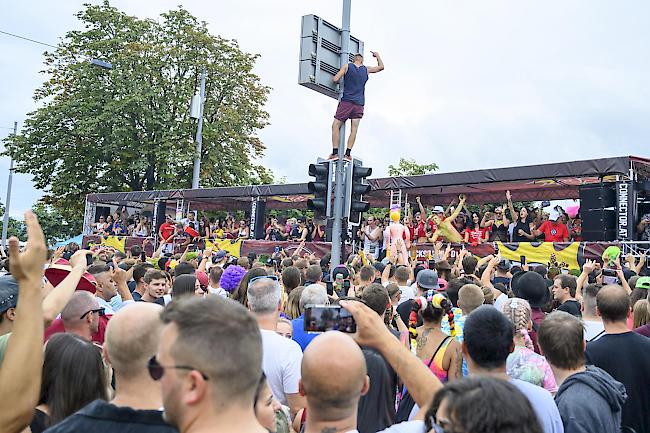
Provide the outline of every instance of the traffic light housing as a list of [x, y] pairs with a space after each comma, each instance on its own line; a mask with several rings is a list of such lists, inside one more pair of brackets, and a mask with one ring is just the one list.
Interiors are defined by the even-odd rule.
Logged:
[[362, 196], [370, 192], [371, 186], [367, 183], [367, 179], [372, 173], [372, 168], [362, 166], [356, 160], [354, 164], [349, 164], [346, 170], [345, 209], [344, 217], [347, 217], [350, 224], [357, 225], [361, 223], [362, 213], [368, 211], [370, 207], [369, 203], [364, 201]]
[[332, 177], [333, 164], [329, 161], [309, 165], [308, 174], [316, 179], [313, 181], [308, 182], [308, 191], [315, 196], [307, 200], [307, 205], [309, 209], [314, 211], [315, 219], [323, 219], [331, 216]]

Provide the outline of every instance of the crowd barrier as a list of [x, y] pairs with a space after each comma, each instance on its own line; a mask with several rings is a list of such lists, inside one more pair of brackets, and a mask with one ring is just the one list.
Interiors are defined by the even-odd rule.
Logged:
[[[521, 256], [525, 256], [528, 263], [533, 263], [569, 269], [579, 269], [586, 259], [599, 259], [606, 248], [612, 245], [617, 245], [621, 247], [624, 253], [630, 253], [636, 255], [646, 251], [650, 244], [638, 242], [578, 242], [556, 243], [544, 242], [522, 243], [509, 243], [495, 242], [474, 246], [466, 244], [452, 244], [452, 248], [450, 260], [455, 258], [461, 248], [465, 248], [477, 257], [484, 257], [488, 255], [498, 253], [514, 262], [519, 263]], [[281, 246], [290, 257], [299, 247], [299, 242], [280, 242], [257, 240], [200, 240], [197, 245], [197, 249], [209, 248], [226, 250], [232, 255], [238, 257], [248, 255], [251, 251], [260, 255], [271, 255]], [[109, 246], [123, 252], [135, 245], [142, 245], [147, 238], [135, 237], [116, 237], [84, 236], [83, 241], [84, 247], [91, 247], [95, 245]], [[437, 258], [433, 244], [425, 243], [416, 245], [413, 252], [418, 261], [426, 261]], [[330, 252], [330, 243], [322, 242], [307, 242], [301, 251], [321, 257]], [[144, 246], [148, 256], [154, 253], [153, 239], [148, 240], [151, 241]]]

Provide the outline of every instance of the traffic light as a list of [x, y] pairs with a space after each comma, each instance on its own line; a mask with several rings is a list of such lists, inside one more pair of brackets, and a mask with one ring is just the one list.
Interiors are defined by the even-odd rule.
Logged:
[[362, 166], [356, 162], [353, 164], [349, 164], [346, 170], [345, 209], [344, 217], [347, 217], [350, 224], [359, 225], [362, 218], [361, 214], [369, 210], [370, 204], [362, 200], [362, 196], [370, 192], [371, 187], [367, 182], [366, 178], [372, 174], [372, 168]]
[[313, 176], [316, 180], [308, 182], [308, 190], [315, 196], [307, 200], [307, 205], [309, 209], [314, 211], [316, 219], [321, 219], [332, 216], [330, 208], [332, 189], [332, 170], [333, 164], [330, 162], [320, 162], [322, 163], [310, 164], [308, 170], [309, 176]]

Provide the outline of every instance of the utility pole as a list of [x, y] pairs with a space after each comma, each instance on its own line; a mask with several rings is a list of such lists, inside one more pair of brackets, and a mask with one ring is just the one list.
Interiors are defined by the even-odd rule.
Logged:
[[[344, 158], [346, 143], [346, 129], [344, 121], [340, 129], [340, 137], [338, 155], [338, 159], [336, 162], [335, 185], [333, 213], [332, 239], [331, 256], [331, 269], [341, 264], [342, 252], [342, 244], [341, 240], [342, 234], [342, 225], [344, 205], [344, 193], [345, 163]], [[342, 66], [349, 63], [350, 22], [351, 6], [351, 0], [343, 0], [343, 6], [341, 34], [341, 50], [340, 57]], [[339, 101], [342, 96], [345, 83], [342, 77], [341, 79]]]
[[197, 189], [199, 186], [200, 171], [202, 147], [202, 136], [203, 118], [205, 94], [205, 84], [207, 73], [205, 66], [202, 71], [200, 85], [199, 115], [198, 119], [196, 137], [196, 151], [193, 169], [192, 189]]
[[[14, 165], [14, 161], [11, 157], [10, 163], [10, 167], [8, 176], [7, 189], [7, 193], [5, 207], [5, 211], [3, 220], [2, 237], [2, 248], [5, 249], [6, 248], [8, 227], [9, 219], [9, 214], [11, 197], [12, 187], [12, 181]], [[18, 122], [14, 122], [14, 138], [17, 134], [17, 128]]]

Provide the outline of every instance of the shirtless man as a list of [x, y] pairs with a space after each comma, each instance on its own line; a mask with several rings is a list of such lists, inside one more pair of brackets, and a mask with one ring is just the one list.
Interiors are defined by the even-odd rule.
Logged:
[[333, 77], [333, 81], [338, 83], [341, 78], [344, 77], [343, 95], [338, 105], [332, 126], [332, 143], [333, 149], [329, 159], [337, 159], [341, 127], [349, 118], [351, 121], [351, 129], [347, 144], [345, 155], [346, 160], [351, 160], [351, 151], [355, 143], [357, 131], [360, 121], [363, 116], [365, 100], [365, 85], [368, 79], [368, 74], [380, 72], [384, 69], [384, 65], [379, 53], [370, 51], [377, 60], [377, 66], [367, 67], [363, 65], [363, 56], [359, 53], [354, 56], [354, 62], [343, 65], [336, 75]]

